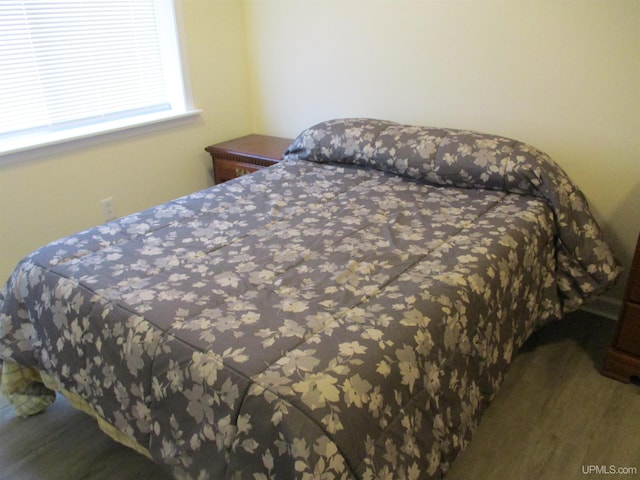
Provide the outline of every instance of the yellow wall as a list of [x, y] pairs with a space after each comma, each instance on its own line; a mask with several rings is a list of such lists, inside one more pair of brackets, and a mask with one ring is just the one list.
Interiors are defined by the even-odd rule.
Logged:
[[34, 249], [52, 240], [103, 222], [100, 199], [112, 196], [117, 214], [121, 216], [212, 185], [210, 156], [203, 150], [206, 145], [249, 133], [250, 125], [243, 5], [236, 0], [183, 0], [182, 5], [188, 59], [195, 107], [203, 110], [203, 114], [193, 120], [181, 122], [179, 126], [64, 153], [50, 154], [43, 158], [0, 167], [0, 284], [4, 282], [19, 259]]
[[[466, 128], [510, 136], [534, 145], [550, 154], [584, 190], [615, 251], [628, 267], [640, 226], [640, 3], [636, 0], [551, 1], [533, 0], [361, 0], [332, 0], [312, 1], [290, 0], [245, 0], [250, 85], [252, 93], [252, 124], [255, 130], [289, 136], [314, 123], [333, 117], [364, 116], [442, 127]], [[612, 294], [620, 297], [621, 287]]]

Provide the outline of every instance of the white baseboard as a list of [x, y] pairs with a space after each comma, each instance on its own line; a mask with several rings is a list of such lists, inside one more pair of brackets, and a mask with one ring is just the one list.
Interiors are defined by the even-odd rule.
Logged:
[[616, 298], [607, 296], [600, 296], [587, 304], [582, 306], [581, 310], [591, 313], [616, 321], [618, 320], [620, 310], [622, 306], [622, 301]]

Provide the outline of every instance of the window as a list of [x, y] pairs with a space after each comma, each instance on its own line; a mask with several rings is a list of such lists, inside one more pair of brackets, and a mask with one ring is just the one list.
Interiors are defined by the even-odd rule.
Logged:
[[0, 155], [102, 133], [193, 114], [185, 94], [174, 1], [169, 0], [1, 0], [0, 5]]

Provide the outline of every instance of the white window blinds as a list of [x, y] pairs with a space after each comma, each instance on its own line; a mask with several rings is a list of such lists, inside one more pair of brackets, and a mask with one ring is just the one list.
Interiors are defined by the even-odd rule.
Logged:
[[173, 2], [169, 0], [26, 0], [22, 1], [2, 0], [0, 4], [0, 152], [38, 139], [57, 138], [84, 132], [99, 131], [112, 125], [126, 124], [130, 120], [185, 112], [185, 100]]

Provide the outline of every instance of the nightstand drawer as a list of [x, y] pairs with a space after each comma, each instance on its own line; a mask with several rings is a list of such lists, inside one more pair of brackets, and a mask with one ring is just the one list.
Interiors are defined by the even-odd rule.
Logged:
[[634, 377], [640, 376], [640, 234], [636, 244], [634, 256], [630, 270], [625, 294], [615, 337], [613, 343], [606, 356], [603, 368], [603, 374], [624, 382], [628, 382]]
[[257, 170], [265, 167], [261, 165], [233, 160], [217, 158], [214, 165], [214, 175], [217, 183], [228, 181], [246, 174], [251, 173]]
[[212, 156], [215, 183], [218, 184], [275, 164], [281, 160], [287, 148], [292, 143], [293, 139], [252, 134], [206, 147], [205, 150]]
[[634, 256], [633, 263], [629, 273], [629, 284], [628, 299], [634, 302], [640, 303], [640, 244]]
[[628, 301], [624, 306], [624, 312], [621, 320], [622, 322], [616, 346], [620, 349], [640, 356], [640, 305], [629, 302]]
[[[640, 280], [635, 280], [633, 284], [629, 286], [629, 300], [634, 301], [632, 302], [640, 303]], [[639, 271], [636, 275], [636, 279], [640, 277], [640, 272]]]

